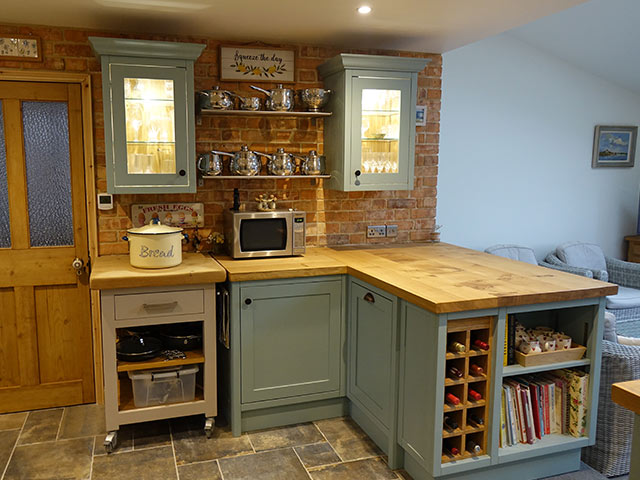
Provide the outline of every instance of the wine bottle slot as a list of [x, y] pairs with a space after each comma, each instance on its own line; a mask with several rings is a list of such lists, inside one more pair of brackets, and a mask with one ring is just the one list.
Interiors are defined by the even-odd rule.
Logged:
[[448, 368], [448, 376], [453, 379], [455, 380], [463, 377], [463, 372], [454, 366], [452, 366]]
[[468, 394], [469, 398], [472, 400], [473, 400], [477, 401], [482, 399], [482, 395], [478, 392], [472, 389], [469, 389]]
[[467, 441], [466, 447], [469, 452], [474, 453], [479, 453], [483, 450], [482, 449], [479, 444], [478, 444], [474, 441], [470, 439], [470, 440]]
[[473, 341], [473, 345], [479, 349], [484, 350], [488, 350], [489, 348], [488, 344], [485, 342], [479, 339], [477, 339]]
[[460, 399], [456, 396], [451, 393], [446, 393], [445, 398], [447, 402], [453, 405], [457, 405], [460, 404]]
[[484, 369], [478, 365], [476, 364], [470, 364], [469, 369], [472, 374], [477, 376], [485, 374], [484, 373]]
[[466, 346], [461, 343], [456, 341], [452, 341], [449, 345], [449, 350], [454, 353], [464, 353], [466, 350]]

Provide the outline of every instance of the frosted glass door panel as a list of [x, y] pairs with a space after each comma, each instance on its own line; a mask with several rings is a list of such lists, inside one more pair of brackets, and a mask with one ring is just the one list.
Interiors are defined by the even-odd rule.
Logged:
[[7, 171], [6, 167], [7, 163], [6, 145], [4, 129], [3, 105], [1, 100], [0, 102], [0, 248], [7, 248], [11, 247], [9, 210], [8, 197], [7, 175]]
[[67, 104], [63, 102], [46, 102], [24, 101], [22, 105], [24, 147], [26, 168], [30, 237], [31, 246], [68, 246], [74, 244], [69, 142], [69, 128]]
[[167, 79], [133, 78], [124, 78], [125, 110], [127, 157], [127, 173], [132, 174], [175, 174], [176, 170], [174, 81]]
[[401, 109], [401, 90], [375, 89], [362, 89], [361, 134], [361, 169], [363, 173], [399, 173], [399, 144]]

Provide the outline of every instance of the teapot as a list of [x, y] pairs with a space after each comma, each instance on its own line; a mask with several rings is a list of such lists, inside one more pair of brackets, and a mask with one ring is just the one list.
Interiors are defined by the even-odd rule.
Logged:
[[230, 163], [230, 173], [233, 175], [254, 176], [259, 174], [262, 166], [262, 164], [256, 152], [250, 151], [247, 145], [243, 145], [240, 151], [234, 153], [230, 153], [218, 151], [212, 151], [212, 153], [233, 157]]
[[284, 148], [277, 148], [276, 153], [274, 154], [269, 154], [258, 152], [254, 152], [260, 155], [264, 156], [268, 158], [267, 166], [267, 170], [270, 175], [284, 176], [293, 175], [296, 169], [296, 164], [292, 154], [284, 152]]
[[325, 170], [325, 156], [319, 156], [316, 150], [310, 150], [308, 156], [294, 155], [294, 156], [302, 160], [300, 169], [302, 174], [307, 175], [320, 175], [324, 174]]

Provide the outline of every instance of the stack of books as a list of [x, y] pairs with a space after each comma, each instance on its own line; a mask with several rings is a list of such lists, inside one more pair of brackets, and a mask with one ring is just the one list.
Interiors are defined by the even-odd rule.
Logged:
[[503, 382], [501, 413], [501, 426], [500, 447], [506, 447], [522, 443], [533, 444], [547, 435], [556, 434], [568, 434], [575, 437], [586, 436], [588, 374], [578, 370], [563, 369], [524, 376], [506, 378]]

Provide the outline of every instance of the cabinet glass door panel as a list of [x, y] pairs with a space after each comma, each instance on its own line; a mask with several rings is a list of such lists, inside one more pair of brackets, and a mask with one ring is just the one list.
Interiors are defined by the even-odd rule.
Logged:
[[127, 169], [129, 174], [148, 174], [169, 173], [174, 174], [176, 170], [174, 81], [169, 79], [124, 78], [126, 135], [127, 149]]
[[[403, 160], [409, 153], [410, 93], [411, 82], [409, 78], [383, 78], [355, 77], [353, 81], [352, 116], [353, 126], [352, 133], [358, 138], [353, 138], [351, 150], [350, 174], [356, 183], [365, 186], [376, 184], [406, 184], [408, 176], [407, 162]], [[361, 172], [360, 176], [354, 175], [357, 171]]]
[[398, 150], [401, 107], [401, 90], [373, 89], [363, 89], [362, 93], [361, 164], [361, 172], [366, 173], [398, 173]]
[[113, 144], [115, 179], [115, 187], [155, 185], [177, 185], [188, 181], [189, 166], [187, 160], [187, 139], [185, 135], [176, 135], [177, 128], [187, 125], [187, 105], [185, 95], [178, 92], [186, 92], [186, 69], [176, 67], [159, 67], [113, 64], [110, 68], [111, 75], [113, 130]]

